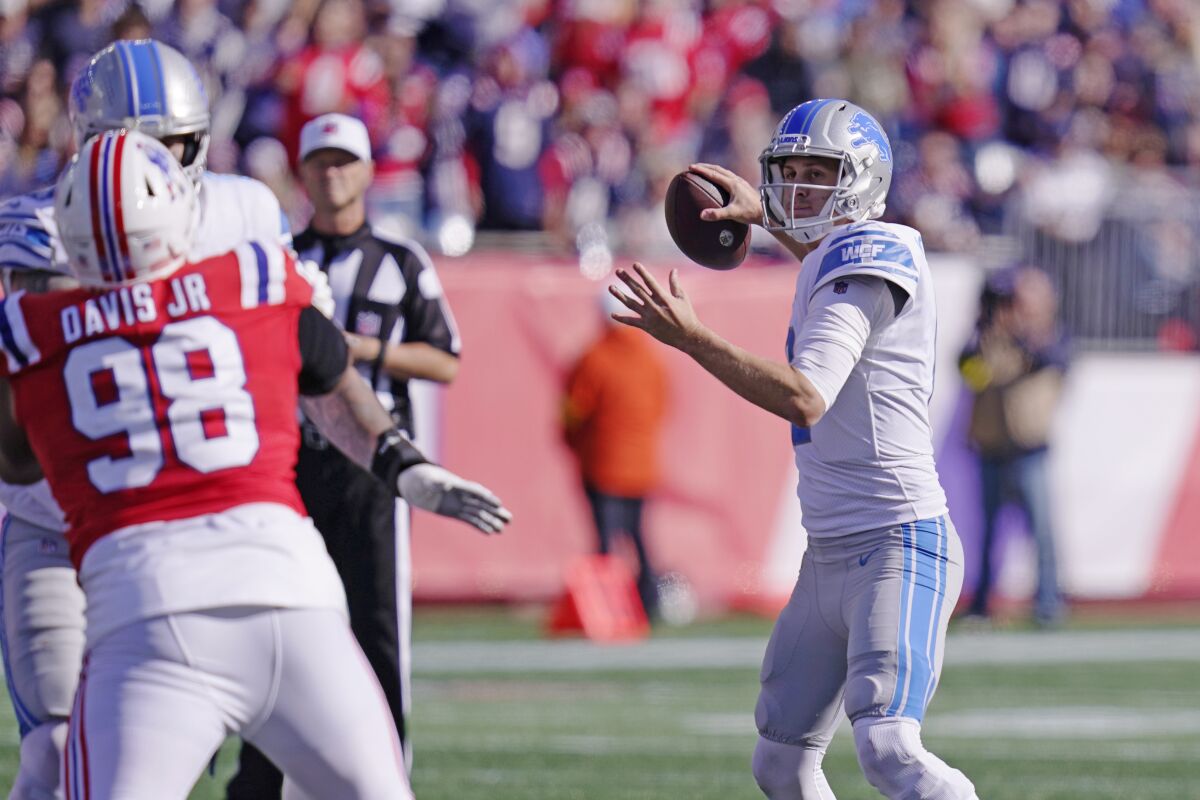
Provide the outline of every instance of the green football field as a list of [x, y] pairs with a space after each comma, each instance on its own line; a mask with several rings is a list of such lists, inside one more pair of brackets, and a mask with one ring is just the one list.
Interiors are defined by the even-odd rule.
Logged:
[[[768, 621], [747, 617], [664, 631], [638, 645], [598, 647], [578, 640], [548, 641], [540, 638], [536, 613], [459, 610], [419, 610], [415, 628], [414, 788], [420, 800], [636, 800], [643, 797], [724, 800], [759, 798], [748, 767], [755, 739], [752, 714], [757, 687], [757, 666], [769, 629]], [[930, 749], [972, 777], [983, 800], [1117, 799], [1200, 800], [1200, 627], [1178, 618], [1127, 622], [1076, 622], [1064, 630], [1045, 633], [1016, 629], [992, 632], [952, 631], [942, 684], [925, 723], [925, 740]], [[843, 726], [824, 764], [831, 784], [841, 800], [878, 797], [857, 770], [848, 726]], [[12, 783], [18, 736], [6, 702], [0, 724], [0, 787]], [[202, 777], [192, 798], [217, 799], [233, 765], [233, 748], [227, 744], [217, 761], [216, 777]]]

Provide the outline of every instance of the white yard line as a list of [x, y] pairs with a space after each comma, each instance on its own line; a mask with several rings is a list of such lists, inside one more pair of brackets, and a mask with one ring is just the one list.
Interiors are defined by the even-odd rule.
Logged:
[[[1200, 732], [1200, 710], [1146, 709], [1119, 707], [1055, 705], [1025, 708], [939, 710], [929, 715], [923, 727], [923, 735], [930, 738], [951, 737], [961, 740], [971, 739], [987, 742], [990, 749], [997, 747], [1002, 739], [1011, 743], [1002, 747], [1007, 757], [1059, 759], [1066, 757], [1061, 748], [1046, 750], [1046, 743], [1054, 741], [1066, 742], [1074, 758], [1085, 757], [1077, 741], [1101, 742], [1122, 741], [1122, 753], [1115, 753], [1111, 747], [1096, 750], [1089, 755], [1097, 761], [1126, 760], [1176, 760], [1185, 756], [1192, 757], [1198, 753], [1195, 738]], [[680, 723], [688, 732], [710, 736], [753, 736], [755, 730], [752, 714], [742, 713], [689, 714]], [[843, 736], [849, 733], [849, 722], [843, 716], [839, 727]], [[1183, 743], [1171, 741], [1180, 737], [1187, 737], [1193, 741]], [[1127, 744], [1137, 739], [1138, 745]]]
[[[674, 670], [692, 668], [758, 668], [766, 641], [752, 636], [689, 639], [654, 639], [630, 644], [600, 645], [581, 640], [498, 642], [417, 642], [412, 649], [415, 675], [447, 674], [547, 672], [579, 672], [613, 670]], [[950, 635], [946, 648], [946, 665], [1033, 665], [1083, 663], [1160, 662], [1169, 661], [1200, 662], [1200, 629], [1172, 629], [1162, 630], [1078, 631], [1024, 633], [963, 633]]]

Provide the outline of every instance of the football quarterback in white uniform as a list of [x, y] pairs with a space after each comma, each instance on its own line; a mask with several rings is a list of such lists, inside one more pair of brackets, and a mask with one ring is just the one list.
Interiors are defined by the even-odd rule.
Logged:
[[892, 176], [892, 149], [878, 121], [847, 100], [809, 100], [786, 114], [761, 157], [762, 181], [758, 191], [732, 172], [710, 164], [691, 168], [731, 192], [725, 208], [702, 211], [701, 218], [761, 224], [801, 261], [783, 363], [756, 356], [729, 343], [699, 321], [674, 271], [664, 288], [639, 263], [617, 273], [626, 286], [612, 289], [632, 314], [615, 317], [685, 352], [738, 394], [792, 423], [792, 442], [799, 471], [798, 495], [809, 540], [796, 588], [778, 620], [764, 656], [756, 720], [760, 736], [753, 760], [754, 778], [770, 800], [830, 800], [834, 796], [820, 765], [843, 711], [852, 722], [859, 763], [871, 784], [891, 800], [976, 800], [972, 782], [923, 748], [919, 727], [940, 675], [947, 623], [962, 586], [962, 552], [935, 469], [928, 406], [933, 387], [936, 320], [933, 289], [920, 235], [909, 227], [880, 222]]
[[[18, 799], [62, 797], [59, 769], [70, 711], [84, 648], [84, 599], [67, 554], [62, 513], [43, 480], [28, 487], [0, 483], [0, 501], [7, 510], [0, 554], [3, 565], [3, 648], [6, 679], [22, 735], [20, 770], [11, 796]], [[165, 142], [199, 187], [199, 221], [190, 260], [198, 261], [250, 240], [290, 242], [291, 236], [277, 200], [269, 188], [255, 179], [205, 172], [209, 133], [209, 112], [203, 87], [194, 68], [180, 52], [158, 41], [120, 41], [98, 52], [82, 70], [71, 91], [70, 110], [79, 144], [104, 129], [137, 129]], [[0, 207], [0, 262], [8, 287], [35, 290], [68, 282], [65, 259], [54, 219], [54, 189], [49, 187], [7, 200]]]

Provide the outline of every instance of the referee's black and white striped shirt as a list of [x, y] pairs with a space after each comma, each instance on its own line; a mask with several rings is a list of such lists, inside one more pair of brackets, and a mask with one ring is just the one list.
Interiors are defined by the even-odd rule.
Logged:
[[[330, 236], [318, 233], [310, 227], [295, 237], [294, 246], [300, 258], [315, 261], [327, 275], [335, 303], [334, 319], [348, 331], [392, 343], [425, 343], [456, 356], [460, 353], [460, 340], [457, 328], [431, 260], [423, 248], [415, 242], [380, 236], [367, 224], [347, 236]], [[411, 433], [413, 429], [412, 409], [407, 380], [392, 379], [382, 372], [378, 363], [362, 362], [356, 365], [375, 389], [385, 407], [390, 410], [398, 426]]]

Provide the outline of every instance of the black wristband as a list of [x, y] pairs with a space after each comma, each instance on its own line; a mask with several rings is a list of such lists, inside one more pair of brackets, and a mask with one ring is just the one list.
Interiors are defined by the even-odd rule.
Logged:
[[397, 481], [399, 474], [409, 467], [428, 462], [421, 452], [396, 428], [380, 433], [371, 465], [371, 472], [388, 486], [394, 492], [398, 492]]

